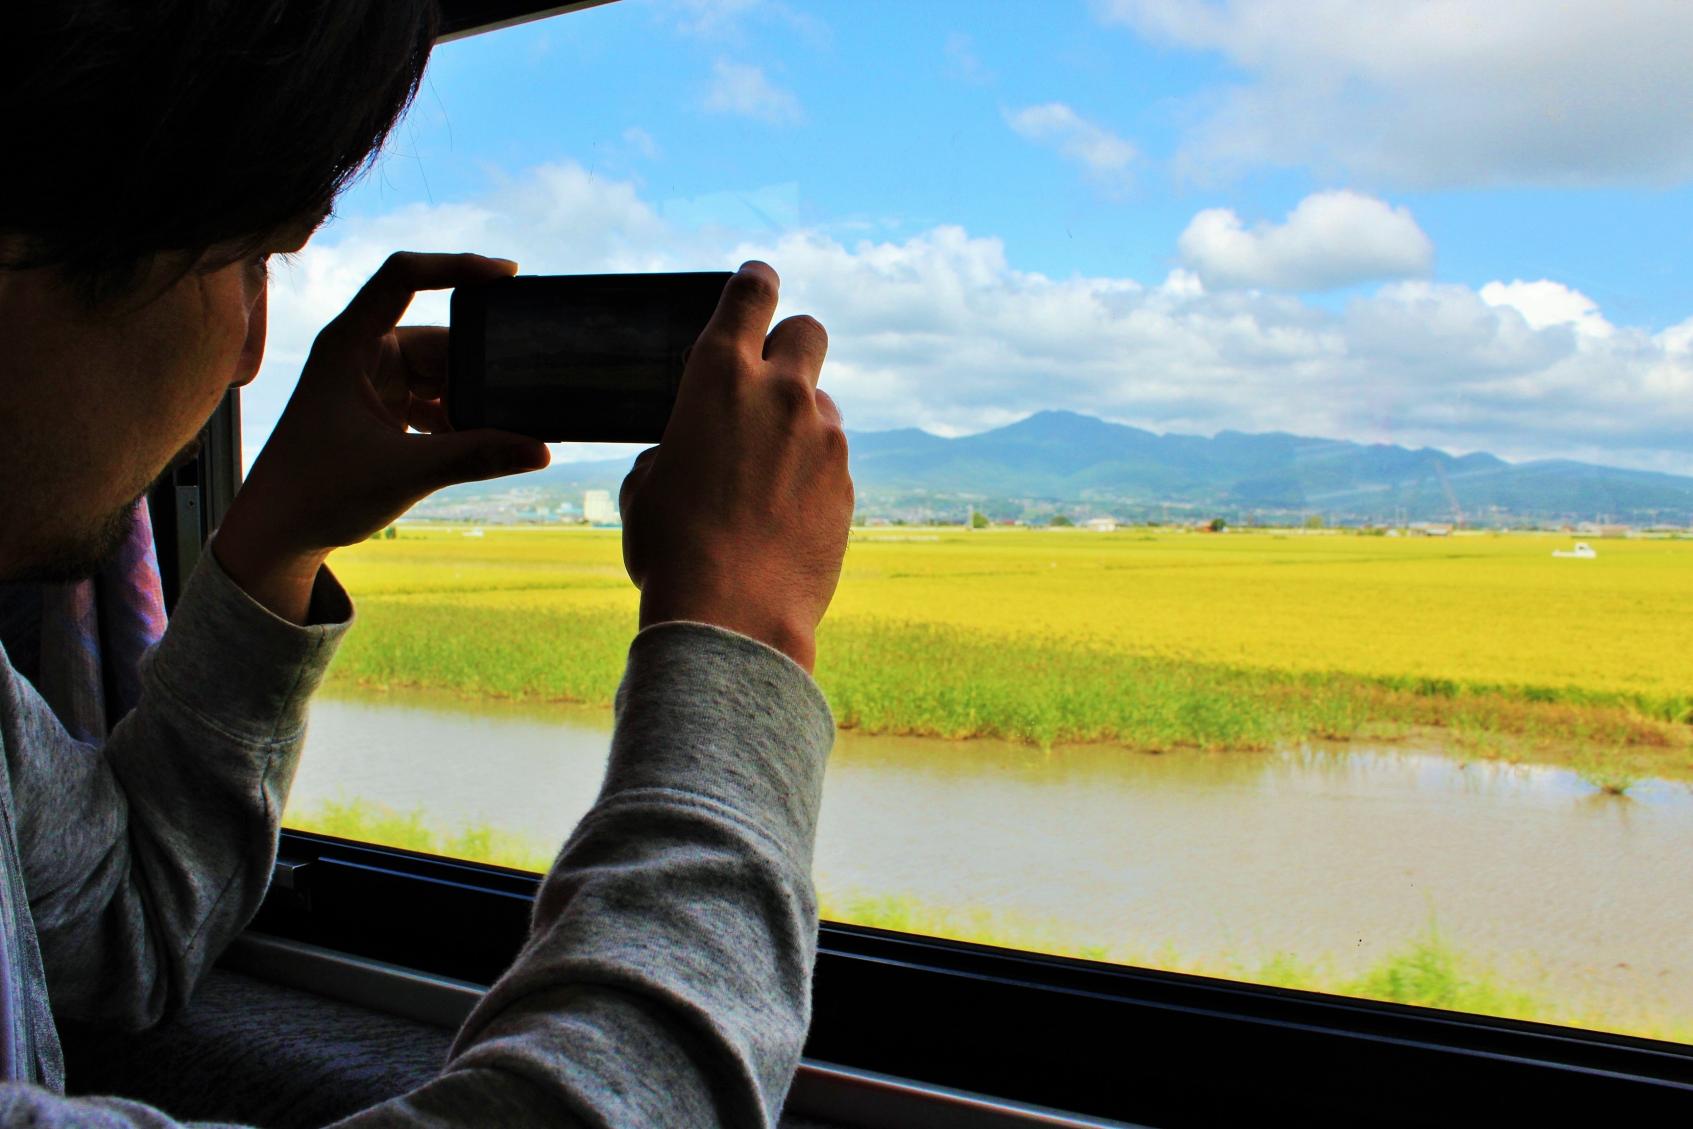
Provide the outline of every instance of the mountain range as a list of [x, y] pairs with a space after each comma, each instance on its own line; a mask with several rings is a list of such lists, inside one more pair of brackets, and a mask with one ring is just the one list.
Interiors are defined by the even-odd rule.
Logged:
[[[915, 429], [849, 433], [850, 459], [862, 517], [950, 517], [971, 505], [993, 517], [1038, 517], [1063, 512], [1078, 516], [1109, 515], [1131, 519], [1194, 511], [1239, 520], [1317, 514], [1341, 523], [1464, 520], [1480, 525], [1591, 521], [1635, 524], [1693, 524], [1693, 478], [1554, 459], [1514, 463], [1483, 452], [1458, 457], [1439, 450], [1269, 433], [1221, 432], [1212, 437], [1156, 433], [1071, 412], [1045, 411], [998, 429], [952, 439]], [[559, 490], [602, 488], [616, 490], [628, 460], [560, 464], [522, 480], [529, 486]], [[456, 487], [449, 495], [469, 501], [477, 487]]]

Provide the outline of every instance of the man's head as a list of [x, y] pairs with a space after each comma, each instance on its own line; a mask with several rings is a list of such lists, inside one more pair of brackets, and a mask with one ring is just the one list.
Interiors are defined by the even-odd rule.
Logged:
[[364, 167], [417, 90], [436, 26], [433, 0], [179, 0], [140, 5], [110, 0], [61, 0], [17, 6], [0, 41], [0, 145], [9, 171], [0, 181], [0, 579], [86, 572], [117, 541], [133, 500], [191, 443], [229, 386], [251, 380], [260, 362], [265, 336], [265, 256], [301, 247], [343, 187]]

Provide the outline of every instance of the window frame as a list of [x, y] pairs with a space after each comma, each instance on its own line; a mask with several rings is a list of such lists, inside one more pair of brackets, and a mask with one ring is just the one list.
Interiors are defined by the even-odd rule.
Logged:
[[[1091, 962], [829, 922], [820, 926], [808, 1059], [1088, 1116], [1166, 1126], [1224, 1123], [1419, 1125], [1557, 1124], [1579, 1109], [1625, 1110], [1634, 1124], [1693, 1112], [1693, 1047], [1621, 1035]], [[277, 882], [252, 927], [259, 932], [470, 983], [487, 985], [512, 961], [525, 938], [539, 875], [295, 831], [284, 831]]]
[[[1564, 1123], [1578, 1111], [1604, 1109], [1638, 1124], [1693, 1112], [1693, 1047], [1607, 1033], [1071, 959], [828, 922], [820, 928], [807, 1058], [1094, 1117], [1172, 1126], [1241, 1122], [1316, 1125], [1474, 1125]], [[285, 829], [276, 879], [252, 927], [260, 932], [476, 984], [489, 984], [514, 958], [525, 938], [539, 875]], [[209, 426], [211, 443], [153, 497], [161, 563], [172, 598], [240, 483], [239, 397], [233, 390]], [[444, 0], [442, 42], [610, 2], [537, 3], [532, 0]]]

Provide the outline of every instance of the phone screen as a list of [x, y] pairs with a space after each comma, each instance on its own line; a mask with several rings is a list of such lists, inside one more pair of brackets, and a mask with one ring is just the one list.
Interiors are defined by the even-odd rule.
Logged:
[[662, 434], [679, 388], [685, 353], [706, 325], [730, 275], [723, 273], [590, 276], [521, 276], [454, 292], [450, 408], [456, 426], [488, 426], [517, 431], [550, 441], [575, 440], [656, 442]]
[[546, 288], [514, 289], [488, 305], [485, 323], [485, 385], [490, 389], [530, 389], [567, 384], [573, 388], [650, 394], [670, 392], [675, 365], [692, 338], [679, 344], [672, 317], [672, 306], [663, 291], [647, 292], [581, 288], [565, 297]]

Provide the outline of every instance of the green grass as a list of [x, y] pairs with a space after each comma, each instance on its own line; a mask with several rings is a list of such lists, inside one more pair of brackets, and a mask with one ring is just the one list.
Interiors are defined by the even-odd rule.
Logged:
[[[1302, 740], [1396, 739], [1423, 727], [1438, 727], [1476, 755], [1570, 764], [1605, 791], [1623, 791], [1639, 776], [1693, 777], [1688, 728], [1622, 696], [1588, 693], [1573, 701], [1534, 687], [1470, 686], [1442, 680], [1379, 678], [1348, 674], [1270, 670], [1129, 654], [1080, 642], [1028, 640], [1015, 647], [966, 629], [925, 624], [856, 620], [823, 626], [817, 675], [841, 726], [871, 733], [963, 738], [988, 737], [1040, 745], [1088, 741], [1153, 752], [1179, 748], [1259, 750]], [[469, 696], [611, 704], [633, 628], [626, 612], [614, 609], [560, 609], [523, 601], [508, 605], [448, 602], [435, 597], [372, 597], [360, 603], [360, 626], [348, 636], [332, 672], [334, 680], [368, 687], [413, 686], [448, 690]]]
[[1439, 726], [1479, 738], [1495, 735], [1605, 747], [1685, 748], [1681, 727], [1645, 713], [1638, 702], [1594, 696], [1579, 702], [1555, 699], [1532, 688], [1478, 687], [1332, 673], [1277, 671], [1140, 656], [1077, 644], [1032, 641], [1015, 648], [961, 630], [913, 624], [855, 624], [825, 632], [817, 673], [842, 725], [870, 731], [959, 738], [989, 736], [1046, 745], [1064, 742], [1106, 742], [1155, 751], [1173, 748], [1261, 749], [1290, 741], [1389, 734], [1420, 726]]
[[510, 835], [485, 824], [468, 825], [446, 834], [431, 827], [422, 809], [401, 812], [382, 804], [356, 799], [348, 801], [327, 801], [309, 810], [288, 809], [285, 819], [288, 828], [448, 857], [543, 873], [551, 866], [554, 853], [518, 836]]
[[478, 697], [515, 697], [609, 705], [621, 675], [633, 628], [628, 615], [612, 612], [489, 607], [432, 600], [372, 598], [360, 601], [356, 628], [348, 633], [332, 667], [331, 680], [377, 687], [400, 685], [443, 689]]

